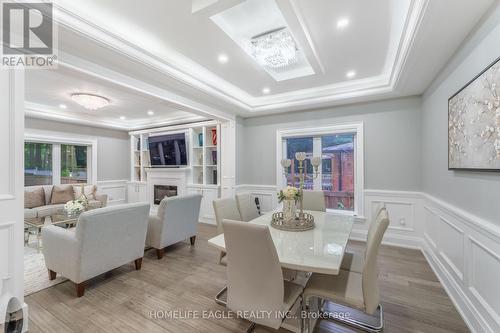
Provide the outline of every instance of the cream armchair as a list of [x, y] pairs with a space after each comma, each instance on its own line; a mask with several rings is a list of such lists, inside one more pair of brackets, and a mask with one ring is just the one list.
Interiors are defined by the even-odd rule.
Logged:
[[93, 210], [82, 213], [78, 220], [76, 228], [66, 229], [55, 226], [47, 226], [42, 228], [43, 253], [50, 280], [55, 279], [57, 272], [75, 283], [78, 297], [83, 296], [87, 280], [130, 262], [134, 261], [136, 269], [140, 270], [141, 266], [147, 229], [147, 219], [149, 211], [149, 204], [141, 203], [120, 205]]
[[150, 216], [149, 220], [146, 245], [156, 249], [158, 259], [162, 258], [164, 254], [164, 248], [168, 246], [190, 238], [191, 245], [194, 245], [197, 233], [197, 227], [202, 196], [200, 195], [186, 195], [164, 198], [160, 203], [157, 215]]

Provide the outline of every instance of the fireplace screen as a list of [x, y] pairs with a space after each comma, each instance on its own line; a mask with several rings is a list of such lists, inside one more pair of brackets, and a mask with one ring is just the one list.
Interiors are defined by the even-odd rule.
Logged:
[[161, 201], [164, 197], [168, 197], [177, 196], [177, 186], [159, 185], [154, 185], [154, 203], [155, 205], [159, 205]]

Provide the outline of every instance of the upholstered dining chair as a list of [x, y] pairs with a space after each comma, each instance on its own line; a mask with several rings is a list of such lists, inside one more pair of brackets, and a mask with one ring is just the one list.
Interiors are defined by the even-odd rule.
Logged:
[[[379, 302], [380, 298], [378, 284], [378, 279], [377, 258], [380, 245], [384, 234], [389, 224], [389, 219], [387, 211], [384, 207], [373, 222], [374, 226], [374, 231], [370, 233], [370, 237], [367, 240], [366, 254], [362, 272], [360, 273], [341, 269], [339, 275], [330, 275], [313, 273], [304, 290], [304, 300], [303, 305], [305, 311], [309, 311], [310, 302], [312, 298], [327, 299], [335, 303], [360, 310], [366, 314], [371, 316], [375, 316], [378, 310], [378, 324], [365, 323], [355, 319], [351, 316], [341, 319], [333, 316], [332, 320], [338, 321], [352, 326], [368, 332], [380, 332], [383, 328], [383, 309]], [[310, 321], [306, 319], [307, 325], [307, 331], [310, 331]]]
[[380, 224], [374, 223], [378, 218], [385, 208], [385, 206], [380, 206], [376, 211], [372, 219], [373, 223], [370, 224], [367, 235], [367, 240], [365, 250], [363, 255], [351, 252], [345, 252], [343, 260], [341, 264], [341, 269], [359, 273], [362, 273], [367, 252], [368, 242], [369, 239], [373, 239], [373, 235], [376, 231]]
[[326, 211], [326, 207], [325, 198], [323, 191], [307, 190], [303, 192], [303, 210], [320, 211], [324, 212]]
[[[225, 219], [233, 220], [242, 221], [242, 220], [237, 204], [236, 200], [233, 198], [223, 198], [225, 199], [213, 200], [213, 206], [216, 220], [217, 228], [217, 234], [223, 233], [222, 221]], [[219, 264], [227, 265], [227, 258], [225, 258], [225, 252], [221, 251], [219, 258]]]
[[[228, 284], [227, 307], [231, 310], [242, 314], [247, 319], [254, 322], [247, 332], [252, 331], [257, 324], [279, 330], [284, 318], [283, 313], [289, 312], [298, 299], [302, 304], [302, 286], [290, 282], [284, 281], [280, 263], [268, 226], [229, 220], [224, 220], [223, 225], [227, 254], [230, 264], [227, 268]], [[254, 313], [265, 313], [265, 316], [255, 316]], [[302, 332], [302, 320], [300, 320], [301, 328]]]
[[247, 222], [257, 218], [261, 215], [260, 214], [255, 201], [255, 197], [248, 193], [244, 193], [235, 195], [236, 199], [237, 207], [241, 216], [241, 220]]

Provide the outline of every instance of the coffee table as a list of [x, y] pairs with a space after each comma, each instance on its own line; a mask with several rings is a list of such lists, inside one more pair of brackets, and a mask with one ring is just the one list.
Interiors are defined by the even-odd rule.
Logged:
[[37, 237], [37, 249], [40, 250], [41, 248], [41, 231], [43, 227], [50, 225], [54, 225], [66, 228], [70, 228], [75, 226], [81, 213], [73, 214], [68, 214], [65, 210], [61, 209], [48, 216], [33, 218], [24, 218], [24, 227], [25, 233], [24, 237], [25, 245], [27, 245], [29, 240], [29, 236], [32, 231], [34, 231]]

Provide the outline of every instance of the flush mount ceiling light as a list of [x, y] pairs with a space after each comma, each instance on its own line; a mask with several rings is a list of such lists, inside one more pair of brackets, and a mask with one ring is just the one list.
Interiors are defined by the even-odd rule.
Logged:
[[291, 65], [297, 61], [296, 57], [297, 47], [294, 38], [286, 27], [283, 27], [252, 37], [250, 41], [250, 53], [257, 61], [257, 62], [263, 66], [271, 68], [282, 68]]
[[262, 93], [265, 94], [269, 94], [270, 92], [270, 88], [266, 87], [265, 86], [262, 90]]
[[356, 76], [356, 72], [352, 70], [350, 72], [349, 70], [346, 74], [346, 77], [350, 79], [355, 77]]
[[218, 57], [218, 59], [219, 63], [224, 64], [228, 62], [229, 60], [228, 56], [225, 54], [220, 54]]
[[348, 18], [342, 18], [337, 21], [337, 28], [341, 30], [345, 28], [349, 25], [350, 22]]
[[110, 104], [110, 100], [107, 98], [98, 95], [83, 93], [76, 93], [71, 95], [72, 100], [76, 102], [78, 104], [89, 110], [97, 110]]

